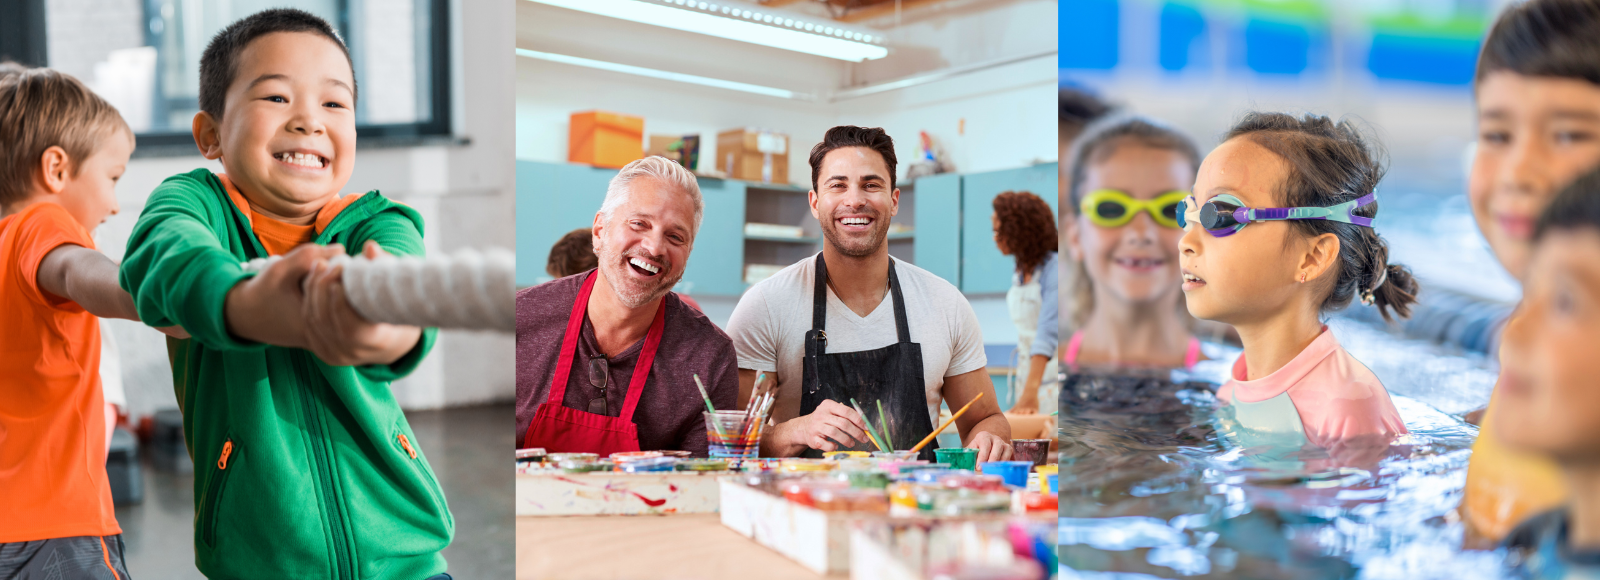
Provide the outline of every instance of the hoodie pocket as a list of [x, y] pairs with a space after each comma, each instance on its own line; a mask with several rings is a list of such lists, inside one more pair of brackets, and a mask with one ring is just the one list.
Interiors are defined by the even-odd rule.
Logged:
[[447, 512], [442, 490], [424, 456], [420, 454], [415, 441], [412, 437], [396, 426], [391, 442], [402, 455], [405, 462], [409, 463], [415, 473], [420, 476], [418, 483], [427, 490], [428, 495], [432, 499], [439, 510]]
[[224, 443], [215, 463], [215, 468], [206, 488], [201, 523], [202, 536], [206, 546], [215, 547], [218, 516], [223, 491], [230, 473], [236, 470], [235, 465], [241, 449], [231, 436]]

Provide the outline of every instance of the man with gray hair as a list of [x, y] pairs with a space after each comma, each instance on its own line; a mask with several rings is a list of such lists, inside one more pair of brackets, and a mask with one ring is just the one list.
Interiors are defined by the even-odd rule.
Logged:
[[598, 268], [525, 289], [517, 293], [517, 439], [520, 448], [540, 447], [549, 452], [590, 452], [605, 456], [619, 451], [682, 450], [703, 457], [708, 452], [703, 402], [693, 376], [699, 375], [717, 409], [734, 409], [738, 391], [736, 356], [729, 336], [670, 290], [683, 275], [705, 207], [695, 177], [686, 169], [662, 157], [652, 156], [629, 163], [613, 178], [592, 225], [593, 246], [598, 259]]

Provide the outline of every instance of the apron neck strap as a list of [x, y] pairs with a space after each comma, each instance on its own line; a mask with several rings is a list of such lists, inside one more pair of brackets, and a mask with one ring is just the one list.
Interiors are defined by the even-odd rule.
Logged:
[[[827, 286], [828, 274], [823, 254], [819, 253], [816, 258], [816, 272], [814, 278], [813, 311], [813, 330], [825, 332]], [[901, 290], [896, 271], [894, 257], [889, 257], [888, 277], [889, 288], [897, 331], [898, 341], [904, 343], [910, 343], [908, 322]]]
[[[598, 275], [598, 269], [591, 272], [585, 280], [574, 303], [563, 339], [555, 371], [547, 401], [557, 407], [562, 406], [566, 389], [574, 361], [583, 322], [586, 317], [586, 308]], [[661, 340], [664, 329], [664, 317], [666, 309], [666, 297], [662, 296], [631, 378], [620, 418], [630, 420], [637, 407]]]

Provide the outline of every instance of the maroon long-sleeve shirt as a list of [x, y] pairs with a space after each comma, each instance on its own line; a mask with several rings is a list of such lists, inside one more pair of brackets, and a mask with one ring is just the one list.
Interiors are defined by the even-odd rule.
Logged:
[[[705, 408], [692, 376], [698, 373], [718, 410], [735, 409], [738, 390], [737, 359], [731, 339], [699, 310], [687, 306], [675, 293], [667, 293], [663, 337], [632, 421], [637, 425], [641, 450], [687, 450], [700, 457], [708, 454], [703, 412]], [[517, 407], [516, 438], [519, 448], [538, 407], [547, 401], [570, 312], [587, 272], [521, 290], [517, 295]], [[596, 341], [593, 326], [585, 316], [562, 406], [585, 411], [598, 392], [589, 382], [588, 359], [602, 355]], [[642, 339], [608, 361], [610, 378], [606, 391], [607, 414], [618, 417], [644, 344]]]

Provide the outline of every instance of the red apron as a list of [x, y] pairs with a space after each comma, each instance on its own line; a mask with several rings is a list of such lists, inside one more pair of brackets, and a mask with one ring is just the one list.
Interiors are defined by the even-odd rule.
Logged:
[[547, 401], [539, 406], [525, 434], [523, 448], [540, 447], [551, 453], [562, 452], [591, 452], [605, 458], [614, 452], [640, 451], [636, 425], [631, 420], [639, 401], [660, 343], [664, 325], [665, 301], [661, 302], [645, 340], [640, 357], [634, 369], [621, 413], [617, 418], [562, 406], [588, 301], [598, 275], [592, 273], [584, 283], [575, 302], [564, 337]]

